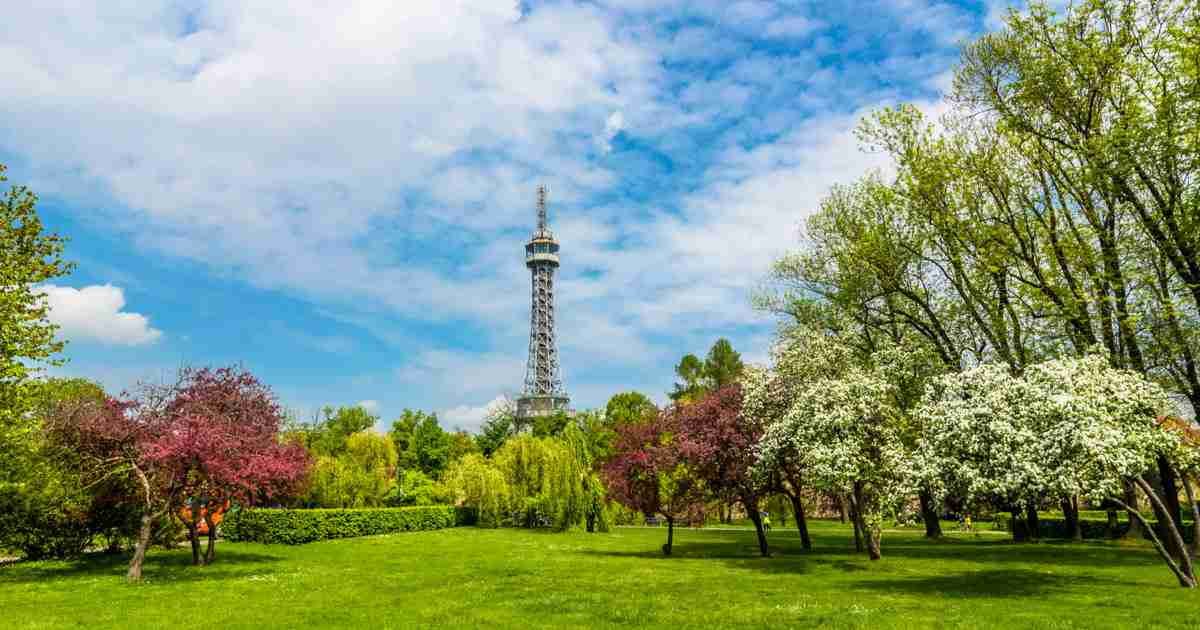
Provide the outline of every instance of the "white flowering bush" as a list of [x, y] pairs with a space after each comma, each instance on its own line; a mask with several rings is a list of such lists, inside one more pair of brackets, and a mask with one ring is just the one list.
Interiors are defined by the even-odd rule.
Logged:
[[[1112, 368], [1104, 355], [1057, 359], [1031, 366], [1018, 378], [1004, 366], [987, 365], [939, 378], [930, 386], [919, 412], [926, 428], [911, 462], [915, 476], [938, 480], [946, 490], [970, 499], [987, 497], [1017, 507], [1036, 497], [1077, 495], [1099, 501], [1106, 499], [1123, 505], [1123, 483], [1132, 483], [1160, 510], [1163, 500], [1141, 476], [1161, 454], [1176, 462], [1189, 462], [1196, 456], [1176, 432], [1165, 429], [1158, 420], [1170, 403], [1163, 389], [1137, 374]], [[1142, 521], [1160, 555], [1185, 587], [1195, 587], [1196, 581], [1188, 553], [1170, 554], [1142, 514], [1131, 508], [1130, 514]], [[1182, 537], [1170, 518], [1160, 523], [1172, 548], [1184, 549]]]
[[776, 421], [769, 424], [757, 447], [760, 467], [770, 469], [781, 465], [784, 457], [802, 468], [807, 482], [813, 487], [835, 494], [849, 496], [866, 538], [868, 553], [873, 560], [880, 556], [882, 507], [906, 495], [909, 489], [904, 482], [905, 454], [896, 426], [898, 413], [893, 404], [891, 385], [871, 372], [850, 368], [839, 377], [811, 381], [796, 389], [787, 412]]

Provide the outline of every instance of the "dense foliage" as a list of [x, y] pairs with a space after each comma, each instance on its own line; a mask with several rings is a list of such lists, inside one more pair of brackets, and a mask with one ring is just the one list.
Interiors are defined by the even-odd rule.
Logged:
[[223, 524], [224, 533], [232, 541], [256, 542], [271, 544], [300, 544], [331, 539], [402, 532], [440, 529], [471, 523], [474, 517], [472, 510], [443, 505], [394, 508], [356, 509], [313, 509], [297, 510], [275, 509], [241, 509], [230, 514]]

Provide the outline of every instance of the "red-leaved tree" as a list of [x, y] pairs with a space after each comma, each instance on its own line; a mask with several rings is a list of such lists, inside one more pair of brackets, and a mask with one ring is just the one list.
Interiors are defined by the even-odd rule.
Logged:
[[670, 408], [667, 413], [672, 414], [680, 458], [705, 484], [716, 497], [735, 496], [755, 525], [761, 555], [768, 556], [769, 551], [759, 508], [768, 480], [758, 478], [751, 472], [755, 461], [754, 447], [763, 432], [757, 423], [742, 416], [742, 393], [739, 385], [729, 385], [716, 390], [693, 402]]
[[673, 529], [676, 522], [703, 523], [706, 496], [702, 480], [693, 475], [679, 454], [673, 415], [662, 413], [636, 423], [617, 425], [612, 454], [601, 470], [610, 497], [627, 507], [648, 516], [662, 515], [668, 523], [667, 541], [662, 548], [664, 555], [670, 555], [673, 547]]
[[82, 400], [59, 406], [46, 416], [44, 428], [48, 439], [58, 446], [70, 449], [77, 454], [82, 467], [81, 474], [94, 485], [107, 479], [128, 476], [135, 480], [139, 491], [131, 500], [137, 501], [141, 512], [138, 538], [127, 575], [129, 581], [140, 581], [142, 566], [154, 524], [170, 509], [182, 488], [180, 481], [169, 470], [146, 456], [149, 445], [160, 439], [168, 430], [161, 417], [143, 413], [138, 403], [109, 398], [102, 401]]
[[201, 564], [197, 531], [200, 515], [207, 519], [209, 540], [203, 563], [213, 560], [216, 528], [212, 515], [231, 501], [244, 505], [260, 504], [294, 491], [303, 482], [309, 467], [309, 458], [303, 446], [279, 442], [282, 414], [270, 390], [249, 373], [231, 368], [215, 369], [184, 369], [175, 385], [142, 385], [133, 401], [109, 399], [103, 402], [87, 401], [57, 410], [47, 419], [46, 432], [51, 440], [78, 453], [86, 469], [82, 472], [96, 482], [126, 474], [138, 482], [141, 519], [138, 539], [127, 577], [132, 581], [140, 581], [144, 558], [155, 523], [170, 513], [180, 514], [185, 507], [193, 517], [187, 523], [193, 550], [193, 563]]
[[[160, 416], [159, 423], [168, 427], [147, 444], [146, 456], [155, 466], [167, 469], [182, 487], [178, 503], [171, 507], [188, 528], [195, 564], [207, 564], [214, 559], [217, 528], [213, 517], [232, 503], [247, 506], [266, 503], [294, 492], [305, 479], [310, 465], [308, 452], [298, 443], [282, 443], [279, 439], [283, 418], [280, 406], [269, 388], [250, 373], [236, 368], [184, 368], [176, 384], [154, 397], [161, 402], [145, 412]], [[205, 520], [208, 532], [207, 550], [201, 557], [198, 531], [201, 518]]]

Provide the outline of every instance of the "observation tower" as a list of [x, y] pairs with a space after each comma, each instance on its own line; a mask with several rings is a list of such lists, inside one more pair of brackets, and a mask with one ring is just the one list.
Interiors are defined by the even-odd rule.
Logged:
[[531, 273], [531, 309], [530, 334], [527, 365], [522, 395], [517, 398], [517, 417], [530, 418], [566, 411], [569, 401], [562, 382], [556, 344], [554, 300], [554, 275], [559, 265], [559, 244], [547, 226], [546, 189], [540, 185], [537, 189], [537, 227], [525, 247], [525, 263]]

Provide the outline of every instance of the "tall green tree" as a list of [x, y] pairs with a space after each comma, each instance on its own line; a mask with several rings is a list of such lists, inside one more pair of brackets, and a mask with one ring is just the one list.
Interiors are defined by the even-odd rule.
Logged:
[[643, 422], [658, 414], [658, 409], [646, 395], [636, 391], [629, 391], [616, 394], [610, 398], [605, 407], [605, 417], [607, 422], [613, 426]]
[[[25, 186], [12, 186], [0, 201], [0, 483], [7, 483], [16, 477], [27, 460], [33, 429], [27, 411], [30, 400], [26, 384], [41, 366], [57, 363], [53, 356], [62, 350], [64, 342], [55, 338], [56, 326], [50, 322], [48, 308], [38, 284], [70, 273], [74, 266], [62, 258], [65, 239], [55, 234], [46, 232], [36, 209], [37, 196]], [[0, 184], [7, 181], [4, 164], [0, 164]]]
[[400, 470], [407, 470], [419, 468], [416, 453], [412, 446], [413, 436], [417, 426], [432, 415], [419, 410], [406, 409], [402, 411], [400, 416], [394, 420], [389, 435], [394, 443], [399, 456], [398, 466]]
[[739, 353], [734, 350], [731, 343], [726, 338], [720, 338], [711, 347], [704, 362], [703, 370], [706, 387], [711, 391], [733, 384], [743, 375], [744, 366]]
[[416, 426], [413, 431], [412, 441], [409, 448], [418, 469], [432, 477], [440, 476], [450, 462], [451, 442], [450, 435], [443, 430], [437, 420], [436, 415], [426, 415]]

